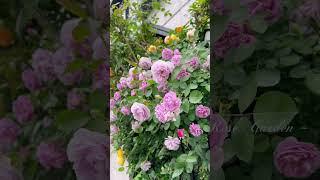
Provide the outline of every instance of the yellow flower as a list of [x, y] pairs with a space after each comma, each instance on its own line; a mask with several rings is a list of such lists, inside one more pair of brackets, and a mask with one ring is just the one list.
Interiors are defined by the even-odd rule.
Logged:
[[177, 36], [173, 34], [173, 35], [170, 36], [170, 39], [173, 41], [179, 41], [180, 40], [178, 36], [177, 38]]
[[181, 26], [179, 26], [175, 28], [175, 32], [177, 33], [181, 33], [183, 31], [183, 27]]
[[167, 44], [171, 44], [172, 42], [171, 36], [166, 36], [164, 40], [164, 43]]
[[123, 166], [125, 161], [124, 158], [118, 157], [117, 162], [120, 166]]
[[157, 47], [153, 45], [150, 45], [148, 48], [148, 52], [151, 53], [155, 53], [157, 51]]
[[161, 45], [162, 41], [162, 39], [160, 38], [156, 40], [155, 43], [157, 45]]
[[117, 152], [118, 157], [122, 157], [123, 159], [124, 154], [122, 149], [120, 148]]
[[156, 53], [157, 51], [157, 50], [156, 46], [153, 46], [153, 45], [149, 47], [148, 50], [149, 53]]

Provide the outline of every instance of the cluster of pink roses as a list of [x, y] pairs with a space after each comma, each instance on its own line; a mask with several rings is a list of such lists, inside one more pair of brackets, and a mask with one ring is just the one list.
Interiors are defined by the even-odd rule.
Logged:
[[172, 91], [171, 91], [167, 93], [166, 93], [163, 99], [163, 102], [159, 104], [155, 107], [155, 114], [158, 120], [162, 123], [166, 123], [170, 121], [174, 121], [175, 119], [180, 113], [181, 100], [177, 97], [176, 93]]

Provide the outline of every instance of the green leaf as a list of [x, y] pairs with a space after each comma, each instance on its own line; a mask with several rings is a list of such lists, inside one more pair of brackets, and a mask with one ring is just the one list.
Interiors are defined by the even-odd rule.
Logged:
[[85, 112], [83, 112], [75, 110], [65, 110], [58, 112], [55, 118], [55, 125], [61, 130], [68, 133], [86, 125], [90, 118], [90, 116]]
[[169, 129], [170, 125], [170, 123], [166, 123], [164, 126], [164, 129], [167, 130]]
[[240, 111], [240, 112], [244, 112], [250, 105], [254, 100], [256, 95], [257, 89], [257, 84], [255, 78], [253, 78], [242, 88], [241, 88], [239, 97], [238, 102], [238, 107]]
[[175, 128], [176, 126], [178, 128], [180, 125], [181, 120], [179, 116], [177, 119], [176, 117], [176, 121], [174, 121]]
[[90, 30], [89, 27], [90, 27], [86, 21], [80, 21], [77, 26], [73, 29], [72, 33], [73, 37], [76, 41], [81, 42], [85, 40], [90, 34]]
[[230, 85], [237, 86], [244, 84], [247, 78], [246, 72], [245, 72], [243, 68], [239, 67], [235, 67], [233, 66], [225, 69], [224, 74], [224, 81], [228, 82]]
[[240, 63], [250, 57], [253, 53], [255, 49], [255, 43], [250, 43], [252, 44], [243, 44], [241, 45], [237, 48], [232, 49], [226, 54], [225, 59], [225, 63], [230, 64], [234, 62], [235, 63]]
[[310, 90], [314, 93], [320, 95], [320, 74], [310, 73], [306, 76], [305, 83], [309, 90]]
[[81, 70], [84, 68], [86, 68], [87, 64], [87, 62], [83, 59], [77, 59], [69, 63], [65, 71], [67, 73], [71, 72], [71, 73], [76, 71]]
[[280, 71], [278, 70], [269, 70], [266, 69], [262, 70], [258, 70], [256, 73], [256, 80], [258, 84], [259, 87], [265, 87], [274, 86], [280, 82]]
[[204, 132], [210, 132], [210, 126], [206, 125], [205, 124], [202, 128]]
[[193, 156], [195, 155], [192, 156], [188, 156], [186, 160], [187, 163], [196, 163], [197, 161], [197, 156]]
[[280, 58], [280, 65], [287, 66], [291, 66], [299, 63], [300, 61], [300, 56], [293, 54], [292, 55], [286, 56]]
[[190, 94], [189, 99], [190, 103], [197, 104], [195, 103], [200, 103], [203, 97], [203, 94], [199, 91], [197, 90], [193, 90]]
[[255, 139], [255, 144], [254, 151], [257, 152], [265, 152], [270, 146], [269, 140], [268, 136], [264, 135], [258, 135], [260, 136], [256, 136]]
[[234, 149], [233, 148], [232, 142], [231, 139], [226, 139], [223, 146], [224, 154], [224, 161], [225, 163], [231, 160], [236, 154], [236, 150]]
[[263, 33], [267, 30], [268, 26], [268, 24], [265, 20], [263, 16], [255, 15], [256, 16], [251, 16], [250, 21], [249, 19], [250, 26], [253, 30], [259, 33]]
[[190, 84], [189, 87], [191, 89], [197, 89], [198, 85], [196, 84]]
[[182, 103], [182, 106], [181, 107], [184, 112], [187, 113], [189, 112], [190, 103], [189, 102], [187, 99], [184, 99]]
[[181, 175], [182, 174], [184, 169], [182, 168], [178, 168], [180, 169], [175, 169], [172, 175], [172, 179], [177, 177]]
[[304, 78], [310, 71], [310, 65], [306, 64], [301, 64], [303, 65], [299, 65], [291, 69], [290, 73], [289, 74], [290, 77], [295, 78]]
[[96, 112], [92, 114], [94, 114], [94, 118], [90, 119], [87, 124], [86, 127], [87, 129], [98, 132], [102, 133], [106, 133], [107, 129], [105, 117], [105, 114], [99, 111]]
[[293, 99], [288, 95], [284, 93], [276, 91], [272, 91], [266, 93], [259, 97], [256, 103], [254, 110], [254, 116], [255, 124], [261, 131], [268, 132], [276, 132], [284, 128], [288, 125], [298, 112], [296, 105]]
[[101, 91], [96, 91], [92, 93], [91, 93], [89, 97], [89, 105], [91, 110], [98, 110], [102, 112], [106, 112], [105, 111], [107, 107], [107, 99], [106, 94]]
[[232, 132], [232, 145], [236, 152], [236, 154], [239, 159], [248, 163], [251, 161], [253, 152], [254, 144], [254, 136], [251, 130], [251, 124], [248, 119], [244, 118], [241, 118], [235, 125]]

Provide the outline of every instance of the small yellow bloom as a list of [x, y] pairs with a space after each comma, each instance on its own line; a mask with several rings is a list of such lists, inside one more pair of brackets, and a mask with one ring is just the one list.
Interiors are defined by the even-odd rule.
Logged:
[[121, 166], [123, 166], [125, 161], [124, 158], [118, 157], [117, 159], [117, 163]]
[[157, 47], [153, 45], [150, 45], [148, 48], [148, 52], [151, 53], [155, 53], [157, 51]]
[[177, 36], [173, 34], [173, 35], [170, 36], [170, 39], [173, 41], [179, 41], [180, 40], [178, 36], [177, 38]]
[[162, 39], [160, 38], [156, 40], [155, 43], [156, 45], [160, 45], [162, 43]]
[[122, 157], [123, 158], [124, 153], [122, 149], [120, 148], [117, 152], [118, 157]]
[[167, 44], [171, 44], [172, 42], [171, 36], [166, 36], [164, 40], [164, 43]]
[[183, 31], [183, 27], [181, 26], [177, 27], [175, 29], [176, 34], [177, 33], [181, 33]]

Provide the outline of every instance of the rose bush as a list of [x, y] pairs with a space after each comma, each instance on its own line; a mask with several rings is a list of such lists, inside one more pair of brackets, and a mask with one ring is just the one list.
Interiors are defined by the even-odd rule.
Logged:
[[[128, 162], [128, 172], [130, 176], [135, 179], [173, 179], [178, 178], [201, 179], [208, 179], [209, 171], [209, 157], [208, 133], [210, 129], [207, 118], [211, 112], [208, 107], [208, 103], [210, 89], [210, 76], [208, 64], [210, 60], [208, 44], [207, 42], [196, 43], [196, 36], [192, 42], [185, 37], [188, 31], [187, 27], [180, 27], [181, 31], [177, 32], [173, 32], [165, 38], [163, 43], [156, 45], [150, 45], [147, 52], [140, 59], [139, 63], [133, 67], [122, 77], [118, 79], [116, 88], [111, 95], [112, 99], [110, 101], [112, 119], [111, 126], [113, 130], [112, 142], [115, 149], [125, 152], [118, 160], [125, 158]], [[150, 51], [150, 47], [154, 47], [154, 51]]]
[[[17, 12], [11, 8], [10, 15], [15, 16], [17, 33], [17, 42], [5, 51], [1, 49], [1, 53], [7, 53], [4, 59], [1, 55], [0, 62], [0, 162], [0, 179], [7, 180], [36, 180], [45, 179], [86, 180], [90, 179], [99, 180], [108, 179], [109, 170], [108, 166], [109, 159], [106, 117], [107, 102], [106, 93], [108, 73], [109, 69], [105, 62], [107, 56], [106, 35], [102, 21], [107, 17], [108, 3], [104, 0], [94, 0], [93, 4], [85, 4], [78, 2], [73, 2], [69, 4], [65, 1], [59, 1], [60, 5], [53, 1], [29, 3], [28, 10], [18, 8]], [[48, 12], [57, 13], [54, 18], [50, 17]], [[7, 6], [17, 4], [20, 8], [21, 4], [7, 3]], [[53, 24], [42, 24], [48, 22]]]
[[213, 128], [210, 134], [210, 143], [212, 162], [212, 178], [220, 180], [228, 179], [264, 179], [269, 180], [288, 179], [319, 179], [320, 170], [319, 163], [319, 122], [316, 120], [319, 114], [318, 106], [319, 102], [319, 74], [320, 70], [319, 63], [319, 1], [309, 0], [298, 1], [282, 0], [254, 0], [250, 1], [240, 0], [233, 1], [213, 0], [212, 5], [214, 25], [213, 36], [213, 78], [214, 88], [213, 103], [216, 114], [212, 115]]

